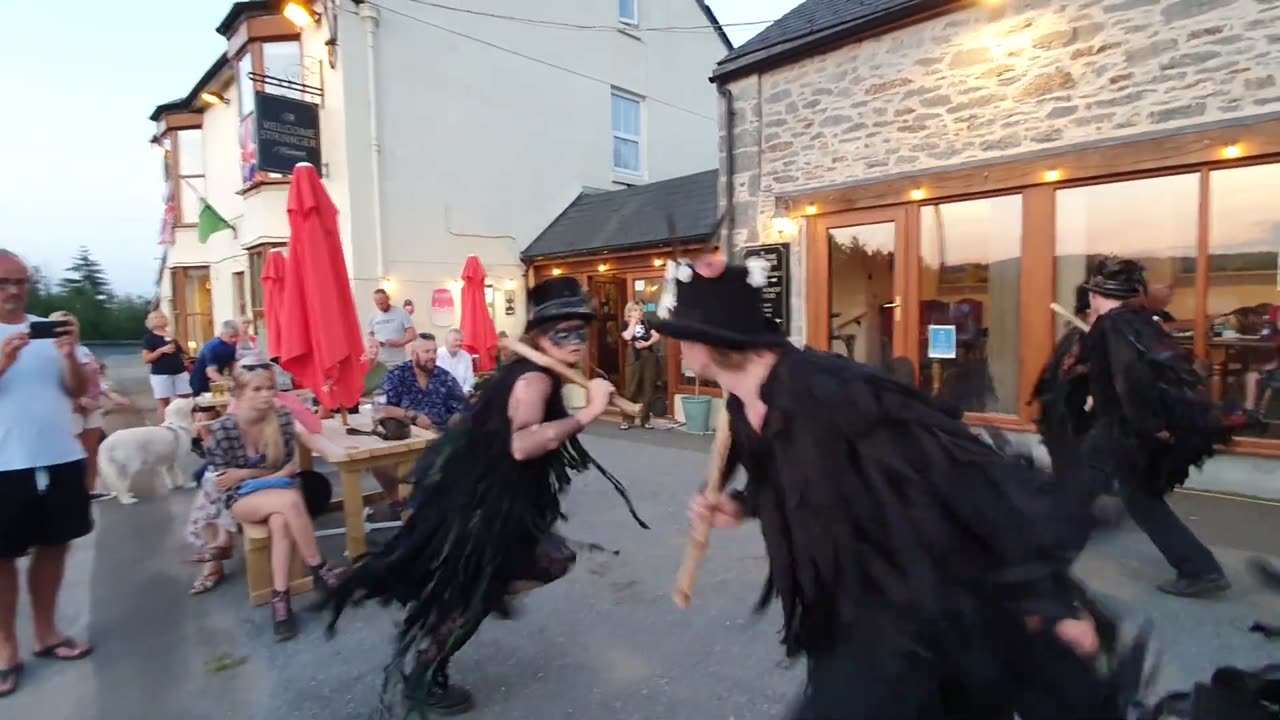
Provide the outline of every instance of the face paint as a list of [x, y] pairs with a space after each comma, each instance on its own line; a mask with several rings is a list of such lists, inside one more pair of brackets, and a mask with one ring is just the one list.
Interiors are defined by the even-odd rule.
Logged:
[[585, 326], [571, 327], [554, 329], [548, 336], [549, 341], [557, 347], [564, 347], [585, 344], [587, 341], [588, 331]]

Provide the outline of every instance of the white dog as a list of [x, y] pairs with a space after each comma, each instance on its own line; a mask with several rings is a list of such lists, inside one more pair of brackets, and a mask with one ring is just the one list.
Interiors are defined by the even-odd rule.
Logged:
[[100, 446], [98, 459], [100, 480], [109, 490], [115, 492], [121, 504], [137, 503], [134, 490], [148, 495], [159, 494], [160, 482], [169, 490], [188, 485], [183, 469], [192, 450], [194, 400], [187, 398], [176, 398], [165, 409], [165, 421], [161, 425], [130, 428], [112, 433]]

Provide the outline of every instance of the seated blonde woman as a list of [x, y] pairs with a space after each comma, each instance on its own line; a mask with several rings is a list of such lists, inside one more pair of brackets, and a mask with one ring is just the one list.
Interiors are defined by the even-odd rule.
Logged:
[[298, 484], [297, 443], [293, 416], [288, 410], [277, 406], [275, 376], [270, 367], [243, 365], [234, 373], [234, 410], [209, 426], [208, 459], [225, 506], [234, 519], [242, 523], [266, 523], [272, 533], [271, 560], [273, 595], [271, 603], [276, 641], [291, 640], [298, 632], [288, 590], [290, 561], [294, 552], [299, 553], [314, 577], [317, 592], [327, 595], [340, 581], [344, 571], [330, 566], [324, 561], [316, 543], [314, 527]]

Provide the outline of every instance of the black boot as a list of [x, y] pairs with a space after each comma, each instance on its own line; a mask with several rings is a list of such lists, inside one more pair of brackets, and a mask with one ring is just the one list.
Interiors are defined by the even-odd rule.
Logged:
[[307, 611], [315, 611], [327, 606], [328, 602], [339, 585], [346, 579], [350, 572], [350, 568], [342, 567], [334, 567], [323, 562], [318, 565], [309, 567], [312, 576], [317, 599], [307, 607]]
[[1199, 598], [1217, 594], [1230, 589], [1232, 583], [1221, 573], [1216, 573], [1200, 577], [1179, 576], [1158, 585], [1157, 589], [1164, 593], [1180, 597]]
[[272, 596], [271, 605], [273, 616], [273, 629], [276, 642], [283, 642], [293, 639], [297, 634], [297, 625], [296, 618], [291, 607], [290, 596], [288, 592], [275, 591]]
[[474, 699], [472, 693], [464, 687], [449, 684], [447, 669], [443, 667], [435, 672], [422, 703], [422, 707], [427, 710], [443, 716], [453, 716], [467, 713], [474, 708]]

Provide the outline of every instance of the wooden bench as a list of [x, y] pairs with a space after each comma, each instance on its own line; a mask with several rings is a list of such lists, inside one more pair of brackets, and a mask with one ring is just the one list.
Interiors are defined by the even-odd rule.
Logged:
[[[270, 559], [270, 551], [272, 539], [268, 525], [264, 523], [242, 523], [245, 572], [247, 580], [249, 599], [252, 606], [259, 606], [269, 603], [273, 593]], [[313, 579], [296, 550], [291, 557], [289, 591], [293, 595], [309, 592], [313, 589]]]

